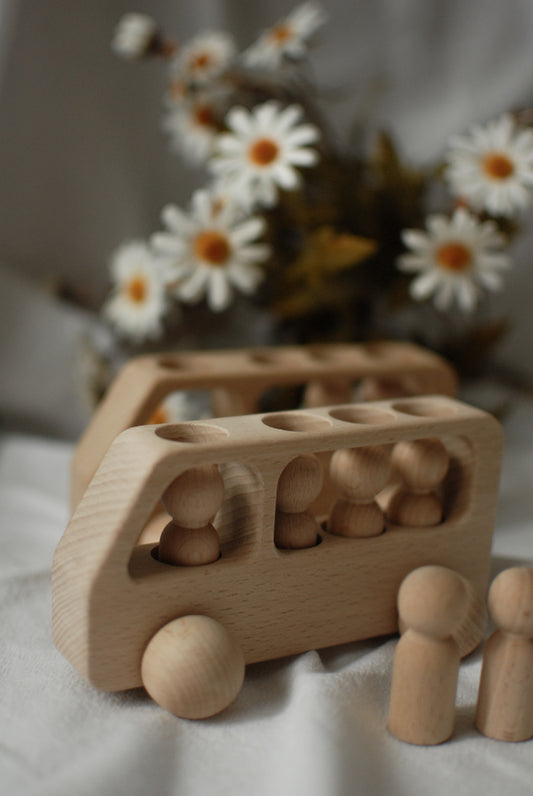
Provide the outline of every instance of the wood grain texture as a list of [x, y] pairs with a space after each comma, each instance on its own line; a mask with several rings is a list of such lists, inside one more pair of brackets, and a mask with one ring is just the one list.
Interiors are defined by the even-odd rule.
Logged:
[[436, 354], [410, 343], [384, 341], [365, 344], [340, 344], [217, 351], [167, 353], [138, 357], [129, 361], [120, 372], [103, 399], [77, 446], [73, 457], [71, 483], [71, 506], [75, 508], [113, 439], [125, 429], [146, 423], [168, 394], [177, 390], [209, 390], [212, 395], [214, 416], [223, 416], [248, 414], [259, 411], [258, 400], [267, 390], [275, 386], [308, 384], [306, 405], [322, 405], [351, 401], [350, 390], [353, 384], [360, 381], [363, 387], [369, 381], [396, 385], [394, 394], [434, 394], [456, 395], [457, 379], [452, 368]]
[[147, 691], [158, 704], [179, 717], [191, 719], [207, 718], [221, 711], [233, 701], [240, 691], [244, 677], [245, 664], [241, 651], [226, 629], [213, 619], [203, 616], [185, 616], [172, 621], [156, 632], [148, 644], [142, 658], [141, 669], [142, 681]]
[[[207, 615], [222, 624], [232, 635], [248, 663], [397, 631], [396, 595], [401, 582], [410, 571], [425, 564], [440, 564], [463, 574], [481, 597], [486, 592], [503, 439], [501, 428], [493, 417], [448, 397], [437, 396], [261, 415], [253, 415], [172, 425], [129, 428], [115, 439], [93, 478], [56, 550], [52, 572], [54, 638], [56, 645], [86, 679], [103, 690], [121, 690], [141, 685], [140, 665], [145, 648], [158, 629], [174, 619], [188, 615]], [[303, 550], [278, 550], [273, 542], [279, 476], [294, 457], [314, 453], [319, 459], [341, 448], [395, 444], [401, 440], [435, 438], [442, 440], [451, 458], [443, 487], [444, 523], [423, 529], [388, 524], [384, 533], [374, 538], [353, 539], [332, 535], [323, 527], [319, 545]], [[221, 543], [221, 559], [201, 567], [172, 567], [155, 559], [153, 545], [134, 544], [165, 490], [183, 472], [204, 465], [217, 465], [224, 481], [224, 504], [214, 521]], [[326, 472], [321, 494], [309, 509], [325, 519], [338, 493]]]

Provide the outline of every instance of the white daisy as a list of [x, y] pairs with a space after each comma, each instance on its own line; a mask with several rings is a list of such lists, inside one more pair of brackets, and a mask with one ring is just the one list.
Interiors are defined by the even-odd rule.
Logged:
[[210, 416], [209, 405], [209, 394], [203, 391], [180, 390], [170, 393], [155, 410], [147, 421], [149, 424], [172, 423], [202, 419]]
[[111, 264], [111, 275], [114, 285], [113, 292], [103, 308], [104, 315], [123, 335], [137, 342], [147, 338], [158, 338], [162, 331], [162, 319], [167, 309], [167, 296], [161, 268], [147, 244], [142, 241], [131, 241], [120, 246], [113, 256]]
[[211, 310], [218, 311], [225, 309], [231, 301], [234, 287], [246, 294], [254, 293], [263, 275], [261, 269], [256, 266], [270, 255], [269, 246], [255, 242], [264, 230], [264, 220], [258, 217], [242, 218], [242, 212], [231, 203], [222, 203], [208, 191], [198, 191], [193, 195], [191, 211], [187, 214], [172, 204], [164, 208], [162, 216], [168, 232], [156, 233], [152, 238], [154, 249], [166, 259], [167, 267], [166, 279], [179, 299], [188, 302], [199, 301], [205, 294]]
[[163, 119], [162, 125], [164, 130], [169, 134], [172, 148], [179, 151], [195, 163], [204, 163], [212, 153], [215, 140], [219, 132], [218, 119], [218, 109], [215, 103], [208, 98], [197, 97], [189, 101], [171, 105]]
[[301, 58], [306, 54], [308, 41], [317, 30], [325, 23], [327, 16], [322, 8], [316, 2], [306, 2], [296, 8], [284, 19], [271, 28], [265, 31], [256, 42], [243, 53], [243, 59], [245, 64], [250, 67], [262, 67], [273, 69], [279, 67], [284, 57], [295, 59]]
[[209, 165], [222, 184], [241, 202], [252, 204], [256, 202], [269, 207], [276, 202], [279, 189], [294, 190], [299, 187], [301, 176], [295, 167], [310, 167], [318, 161], [318, 153], [307, 145], [318, 141], [320, 131], [312, 124], [297, 124], [303, 114], [300, 106], [292, 105], [282, 110], [277, 102], [269, 101], [249, 111], [241, 107], [233, 108], [225, 119], [231, 132], [220, 135], [215, 144], [215, 153]]
[[533, 185], [533, 130], [517, 127], [511, 115], [505, 115], [483, 127], [474, 126], [467, 136], [455, 136], [450, 140], [451, 150], [448, 156], [447, 178], [454, 194], [466, 199], [475, 210], [485, 210], [497, 216], [512, 216], [514, 212], [527, 206], [530, 200], [528, 188]]
[[510, 266], [510, 258], [499, 250], [506, 242], [493, 222], [480, 222], [463, 208], [458, 208], [450, 219], [439, 215], [429, 216], [427, 220], [427, 233], [419, 230], [403, 230], [403, 241], [413, 252], [399, 258], [398, 266], [401, 270], [420, 274], [411, 282], [410, 291], [415, 300], [423, 300], [433, 295], [436, 306], [443, 311], [455, 300], [463, 311], [473, 310], [479, 295], [479, 286], [495, 291], [501, 287], [501, 271]]
[[184, 45], [176, 59], [175, 67], [187, 81], [197, 84], [205, 84], [217, 78], [228, 69], [234, 58], [236, 51], [234, 40], [230, 35], [222, 32], [203, 32]]
[[124, 58], [131, 59], [137, 59], [142, 57], [148, 53], [157, 38], [158, 32], [158, 27], [156, 22], [150, 17], [146, 15], [137, 13], [127, 13], [121, 17], [117, 25], [111, 45], [113, 51], [118, 55]]

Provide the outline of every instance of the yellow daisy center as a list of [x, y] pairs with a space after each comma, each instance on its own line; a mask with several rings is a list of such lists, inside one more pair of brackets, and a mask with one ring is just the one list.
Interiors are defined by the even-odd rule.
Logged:
[[193, 70], [203, 70], [207, 68], [210, 64], [212, 60], [210, 53], [203, 51], [205, 52], [199, 52], [192, 56], [190, 63], [190, 68]]
[[145, 278], [137, 276], [127, 284], [125, 292], [130, 300], [135, 303], [141, 303], [145, 300], [148, 289]]
[[219, 266], [224, 264], [228, 259], [231, 253], [231, 247], [226, 237], [219, 232], [208, 230], [199, 234], [194, 241], [194, 249], [198, 258], [210, 265], [214, 265]]
[[270, 39], [277, 44], [281, 45], [293, 37], [293, 32], [290, 26], [286, 24], [282, 23], [274, 27], [273, 27], [270, 33]]
[[158, 424], [165, 423], [169, 422], [169, 418], [163, 407], [164, 406], [160, 406], [156, 408], [147, 421], [147, 424]]
[[456, 242], [449, 242], [439, 247], [436, 252], [435, 258], [439, 266], [446, 270], [454, 272], [462, 272], [468, 270], [472, 263], [472, 257], [471, 250], [464, 244]]
[[269, 165], [277, 158], [279, 151], [279, 147], [275, 142], [268, 138], [262, 138], [255, 141], [249, 149], [249, 159], [254, 165], [261, 166], [265, 166]]
[[511, 176], [514, 172], [515, 168], [513, 163], [509, 157], [506, 154], [498, 152], [490, 152], [485, 155], [482, 161], [482, 167], [484, 172], [489, 178], [497, 180], [504, 180]]
[[205, 105], [199, 105], [195, 107], [194, 114], [194, 118], [196, 122], [199, 126], [211, 127], [215, 127], [215, 119], [212, 110], [209, 106]]

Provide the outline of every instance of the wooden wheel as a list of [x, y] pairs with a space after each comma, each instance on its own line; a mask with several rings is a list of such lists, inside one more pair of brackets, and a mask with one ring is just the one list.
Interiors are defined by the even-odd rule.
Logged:
[[178, 717], [192, 719], [206, 718], [223, 710], [236, 698], [242, 686], [245, 666], [241, 650], [225, 628], [216, 620], [200, 615], [192, 615], [178, 618], [170, 622], [157, 631], [148, 644], [142, 658], [141, 673], [143, 683], [150, 696], [161, 706]]

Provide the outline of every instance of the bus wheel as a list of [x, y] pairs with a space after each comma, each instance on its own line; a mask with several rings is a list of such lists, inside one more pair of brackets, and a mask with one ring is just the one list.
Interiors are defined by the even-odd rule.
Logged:
[[141, 673], [143, 683], [150, 696], [162, 707], [180, 718], [197, 719], [212, 716], [227, 707], [237, 696], [242, 686], [245, 666], [241, 650], [225, 628], [216, 620], [200, 615], [191, 615], [178, 618], [170, 622], [157, 631], [148, 644], [142, 658]]

